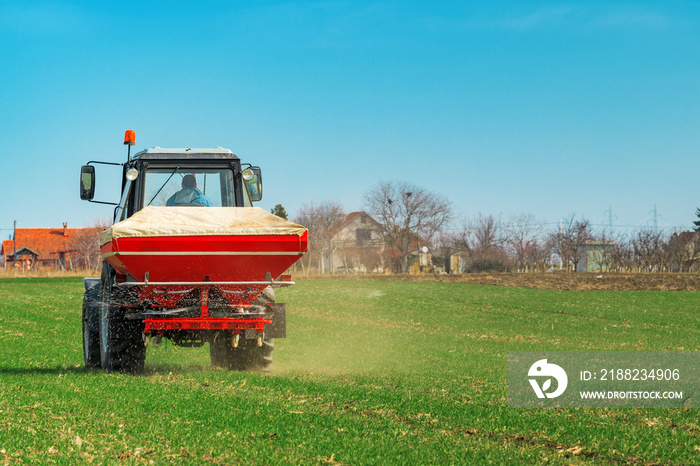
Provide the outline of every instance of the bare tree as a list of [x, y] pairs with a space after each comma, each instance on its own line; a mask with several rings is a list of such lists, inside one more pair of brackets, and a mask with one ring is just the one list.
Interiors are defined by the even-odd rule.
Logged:
[[604, 243], [609, 244], [601, 250], [599, 259], [601, 264], [607, 267], [609, 271], [626, 272], [632, 271], [633, 265], [633, 253], [629, 239], [626, 234], [612, 232], [605, 228], [598, 236], [599, 240]]
[[700, 257], [700, 232], [692, 231], [676, 231], [670, 237], [667, 242], [667, 256], [670, 263], [669, 267], [672, 271], [676, 266], [679, 273], [686, 271], [690, 272], [694, 264]]
[[365, 194], [365, 203], [367, 211], [383, 226], [386, 241], [388, 246], [396, 251], [400, 262], [401, 271], [407, 274], [409, 266], [409, 256], [431, 240], [449, 221], [452, 215], [451, 202], [441, 195], [432, 193], [422, 188], [407, 182], [382, 182]]
[[433, 239], [431, 248], [433, 263], [438, 269], [445, 272], [449, 269], [448, 264], [453, 248], [455, 245], [455, 240], [454, 236], [445, 232], [438, 232]]
[[455, 247], [468, 251], [469, 257], [466, 270], [476, 272], [508, 269], [508, 259], [503, 247], [505, 239], [499, 221], [491, 215], [485, 216], [480, 213], [477, 218], [466, 223], [456, 237]]
[[548, 244], [544, 239], [540, 239], [530, 247], [531, 254], [532, 259], [534, 266], [534, 271], [540, 271], [545, 272], [551, 263], [551, 249]]
[[491, 215], [485, 217], [480, 214], [478, 218], [473, 221], [471, 230], [474, 241], [474, 246], [472, 249], [482, 256], [487, 256], [501, 246], [503, 240], [497, 220]]
[[532, 214], [523, 214], [516, 217], [506, 223], [504, 235], [506, 244], [510, 249], [512, 253], [514, 263], [517, 270], [527, 272], [530, 266], [534, 266], [537, 262], [538, 256], [542, 255], [540, 249], [541, 249], [540, 238], [542, 233], [542, 229]]
[[465, 221], [462, 228], [456, 235], [456, 244], [459, 248], [467, 251], [473, 256], [485, 256], [491, 251], [500, 246], [502, 238], [500, 230], [496, 220], [492, 215], [484, 216], [481, 214], [475, 219]]
[[669, 239], [667, 246], [667, 250], [670, 261], [669, 267], [672, 272], [675, 266], [680, 274], [683, 272], [687, 247], [692, 237], [684, 234], [683, 232], [675, 231]]
[[661, 271], [664, 264], [663, 256], [664, 244], [661, 232], [651, 228], [645, 228], [636, 231], [631, 241], [635, 264], [639, 272], [643, 271], [648, 272], [657, 271]]
[[615, 252], [614, 246], [617, 242], [613, 232], [605, 228], [595, 235], [596, 240], [599, 244], [596, 250], [595, 258], [598, 265], [602, 271], [612, 271], [614, 266]]
[[76, 232], [71, 237], [69, 241], [69, 247], [73, 252], [71, 260], [71, 264], [72, 268], [90, 270], [97, 269], [101, 266], [100, 241], [99, 241], [101, 232], [110, 227], [112, 223], [108, 218], [97, 218], [92, 221], [89, 226]]
[[693, 238], [688, 246], [688, 255], [687, 259], [688, 267], [688, 271], [692, 272], [694, 266], [697, 273], [697, 264], [700, 259], [700, 231], [695, 231], [693, 237]]
[[[556, 231], [551, 231], [546, 234], [544, 242], [544, 249], [546, 254], [545, 263], [551, 267], [551, 270], [554, 270], [555, 266], [558, 265], [560, 271], [562, 268], [564, 263], [564, 259], [561, 254], [559, 241], [560, 237], [559, 232], [555, 230]], [[567, 269], [568, 271], [568, 264]]]
[[340, 204], [333, 202], [326, 202], [318, 205], [312, 204], [304, 204], [294, 221], [306, 227], [309, 232], [309, 252], [306, 264], [307, 267], [311, 265], [313, 258], [317, 262], [318, 269], [321, 273], [325, 273], [325, 263], [324, 258], [332, 252], [331, 239], [328, 234], [330, 227], [342, 219], [344, 215], [344, 211]]
[[672, 270], [671, 264], [672, 260], [669, 247], [670, 235], [665, 234], [662, 232], [660, 232], [660, 239], [658, 247], [655, 251], [654, 261], [657, 266], [657, 271], [668, 271]]
[[582, 217], [581, 220], [576, 220], [574, 213], [571, 216], [564, 220], [560, 229], [556, 234], [556, 241], [557, 251], [562, 259], [567, 265], [567, 270], [570, 262], [573, 266], [573, 271], [576, 272], [584, 250], [587, 241], [593, 238], [590, 233], [590, 222]]

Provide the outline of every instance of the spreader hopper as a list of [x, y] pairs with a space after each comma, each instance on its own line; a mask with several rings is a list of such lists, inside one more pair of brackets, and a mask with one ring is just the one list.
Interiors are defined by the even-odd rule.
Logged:
[[127, 282], [149, 285], [164, 284], [184, 284], [262, 282], [276, 279], [307, 251], [307, 229], [256, 207], [150, 207], [143, 209], [127, 219], [116, 224], [101, 234], [101, 254]]

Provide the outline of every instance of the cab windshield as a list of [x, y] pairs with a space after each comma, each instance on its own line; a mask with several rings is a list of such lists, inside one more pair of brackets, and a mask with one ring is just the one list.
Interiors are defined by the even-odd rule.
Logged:
[[228, 169], [154, 168], [150, 168], [145, 172], [144, 186], [143, 207], [150, 205], [155, 206], [190, 206], [205, 207], [210, 206], [221, 207], [236, 206], [234, 191], [233, 171]]

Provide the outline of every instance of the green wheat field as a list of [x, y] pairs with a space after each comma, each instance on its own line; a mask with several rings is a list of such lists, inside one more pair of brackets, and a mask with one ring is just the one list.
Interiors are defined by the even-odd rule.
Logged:
[[569, 292], [447, 283], [358, 280], [306, 280], [277, 292], [278, 301], [287, 303], [288, 339], [277, 340], [272, 374], [239, 373], [210, 368], [208, 348], [177, 348], [167, 342], [160, 348], [148, 348], [145, 374], [134, 376], [83, 369], [81, 342], [82, 281], [78, 278], [0, 278], [0, 464], [483, 464], [700, 464], [700, 414], [698, 410], [640, 409], [512, 409], [507, 403], [507, 357], [509, 351], [645, 350], [700, 351], [700, 292]]

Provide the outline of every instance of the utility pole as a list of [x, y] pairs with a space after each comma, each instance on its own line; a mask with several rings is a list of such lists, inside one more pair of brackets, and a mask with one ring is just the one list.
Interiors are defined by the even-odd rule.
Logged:
[[13, 259], [15, 263], [17, 258], [16, 249], [16, 228], [17, 222], [18, 221], [14, 220], [13, 229]]
[[[559, 250], [559, 269], [561, 272], [563, 264], [563, 260], [561, 254], [561, 250]], [[560, 243], [561, 239], [562, 224], [562, 220], [560, 217], [559, 226], [559, 236], [558, 240]]]
[[658, 230], [658, 218], [657, 207], [655, 203], [654, 206], [653, 210], [648, 213], [654, 214], [653, 215], [653, 224], [654, 232], [655, 234]]
[[612, 235], [613, 231], [613, 216], [612, 209], [611, 205], [609, 205], [609, 209], [604, 212], [604, 213], [608, 214], [608, 223], [611, 235]]

